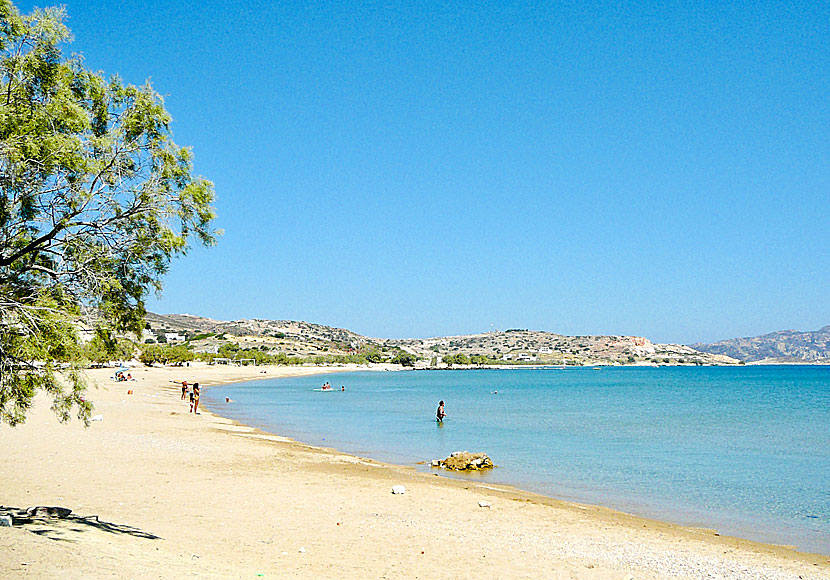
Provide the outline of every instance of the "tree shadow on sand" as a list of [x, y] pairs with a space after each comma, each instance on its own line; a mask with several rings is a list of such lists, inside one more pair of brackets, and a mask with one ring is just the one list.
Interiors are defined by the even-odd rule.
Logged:
[[152, 540], [161, 539], [160, 537], [131, 526], [99, 520], [98, 515], [86, 516], [73, 515], [70, 509], [61, 507], [36, 506], [25, 509], [4, 506], [0, 506], [0, 516], [7, 515], [11, 517], [13, 527], [21, 527], [33, 533], [58, 541], [74, 541], [68, 536], [70, 532], [82, 533], [87, 531], [94, 530], [112, 534], [123, 534], [135, 537]]

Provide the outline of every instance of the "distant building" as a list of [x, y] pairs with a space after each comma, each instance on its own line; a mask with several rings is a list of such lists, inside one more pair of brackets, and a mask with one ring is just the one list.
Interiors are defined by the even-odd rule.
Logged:
[[538, 349], [539, 354], [552, 354], [552, 350], [551, 348], [547, 346], [543, 346]]
[[175, 332], [165, 332], [164, 335], [168, 343], [175, 342], [184, 342], [187, 338], [185, 336], [179, 333]]

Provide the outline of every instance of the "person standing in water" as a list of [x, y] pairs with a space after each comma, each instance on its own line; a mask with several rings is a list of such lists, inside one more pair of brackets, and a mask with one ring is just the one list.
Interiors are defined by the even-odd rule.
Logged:
[[437, 409], [436, 415], [437, 421], [442, 422], [446, 414], [444, 410], [444, 402], [445, 401], [441, 400]]

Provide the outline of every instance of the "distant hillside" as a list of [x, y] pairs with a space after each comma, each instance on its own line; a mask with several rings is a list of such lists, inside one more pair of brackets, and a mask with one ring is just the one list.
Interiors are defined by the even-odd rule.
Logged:
[[785, 330], [755, 337], [728, 339], [709, 344], [698, 343], [691, 346], [697, 350], [714, 354], [725, 355], [748, 362], [773, 363], [817, 363], [830, 364], [830, 324], [816, 331], [805, 331]]
[[181, 333], [195, 351], [216, 352], [223, 343], [232, 342], [243, 348], [257, 348], [272, 354], [284, 353], [289, 356], [335, 355], [371, 351], [387, 353], [390, 358], [400, 350], [416, 354], [426, 366], [448, 355], [481, 355], [507, 363], [566, 364], [572, 365], [621, 364], [737, 364], [737, 360], [718, 354], [704, 353], [684, 345], [654, 344], [646, 338], [630, 336], [566, 336], [547, 332], [515, 329], [473, 335], [412, 339], [382, 339], [367, 337], [345, 329], [304, 322], [251, 319], [232, 321], [219, 321], [192, 315], [161, 315], [149, 313], [146, 318], [149, 328], [144, 339], [151, 341], [168, 333]]
[[223, 342], [234, 342], [244, 348], [256, 348], [276, 354], [282, 352], [289, 356], [307, 356], [327, 354], [343, 354], [377, 346], [373, 341], [348, 330], [298, 321], [247, 319], [232, 321], [222, 321], [186, 314], [163, 315], [148, 313], [145, 320], [150, 327], [148, 335], [159, 336], [167, 332], [179, 332], [185, 335], [195, 350], [205, 352], [215, 352]]
[[473, 335], [444, 337], [425, 339], [396, 339], [383, 341], [386, 345], [398, 347], [423, 357], [453, 353], [462, 353], [467, 355], [480, 354], [503, 360], [519, 360], [544, 364], [663, 364], [733, 364], [739, 362], [725, 356], [702, 353], [688, 346], [668, 344], [655, 344], [643, 337], [602, 335], [568, 336], [541, 331], [521, 330], [510, 330]]

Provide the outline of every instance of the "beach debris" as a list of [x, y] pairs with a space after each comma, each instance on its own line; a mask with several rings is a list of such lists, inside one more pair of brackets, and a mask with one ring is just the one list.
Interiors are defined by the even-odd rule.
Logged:
[[392, 487], [392, 494], [396, 494], [401, 495], [405, 493], [405, 486], [401, 485], [396, 485]]
[[478, 502], [478, 506], [482, 508], [486, 508], [489, 509], [492, 507], [492, 504], [486, 501], [482, 500]]
[[439, 467], [450, 470], [461, 471], [475, 471], [493, 468], [494, 464], [486, 453], [472, 453], [465, 451], [458, 451], [453, 453], [444, 460], [432, 460], [432, 467]]
[[33, 506], [26, 509], [26, 516], [30, 518], [43, 517], [49, 517], [66, 518], [71, 514], [72, 510], [68, 508], [44, 506]]
[[300, 553], [305, 553], [306, 551], [307, 550], [303, 547], [300, 547], [298, 551]]
[[99, 414], [100, 415], [96, 415], [90, 418], [90, 421], [103, 421], [103, 415]]
[[4, 515], [0, 516], [0, 527], [12, 527], [13, 523], [13, 520], [11, 516], [7, 515]]

